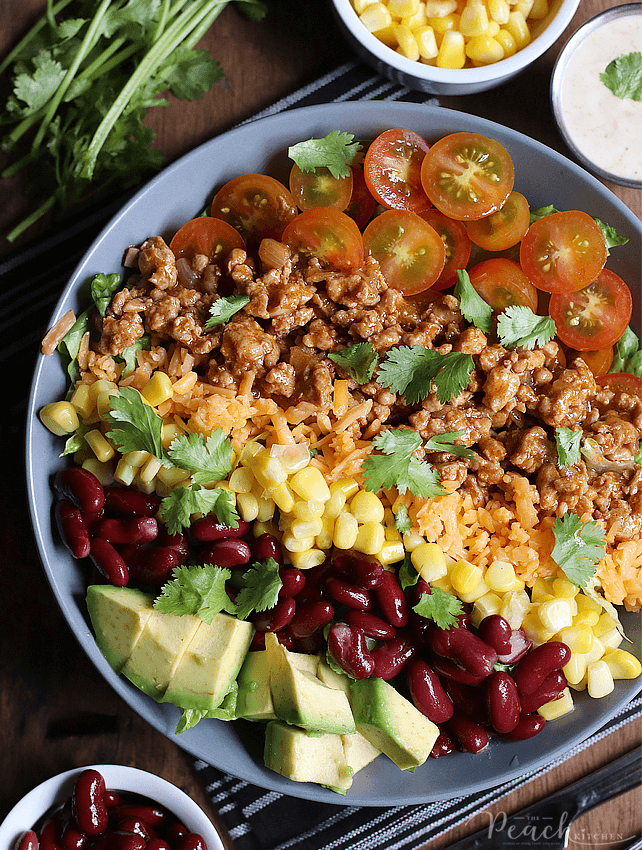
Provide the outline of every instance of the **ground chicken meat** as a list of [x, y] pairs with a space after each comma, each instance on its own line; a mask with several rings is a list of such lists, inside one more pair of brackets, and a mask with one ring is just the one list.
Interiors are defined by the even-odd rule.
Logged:
[[273, 336], [265, 332], [255, 320], [245, 314], [237, 314], [225, 327], [221, 338], [220, 352], [225, 361], [227, 367], [234, 376], [239, 377], [250, 370], [262, 376], [277, 364], [280, 358], [281, 350], [279, 344]]
[[161, 237], [152, 237], [142, 244], [138, 257], [138, 264], [141, 274], [156, 288], [165, 290], [174, 286], [177, 281], [177, 273], [176, 260], [173, 253]]
[[546, 431], [541, 426], [535, 426], [519, 433], [518, 438], [510, 458], [510, 463], [514, 466], [519, 468], [528, 474], [535, 474], [546, 463], [551, 463], [555, 461], [556, 455], [552, 444], [549, 439]]
[[537, 407], [538, 414], [546, 424], [554, 428], [561, 427], [577, 430], [587, 418], [591, 409], [592, 400], [596, 393], [597, 387], [594, 377], [582, 359], [577, 359], [574, 363], [573, 367], [563, 370], [560, 375], [550, 386], [548, 393], [540, 397]]

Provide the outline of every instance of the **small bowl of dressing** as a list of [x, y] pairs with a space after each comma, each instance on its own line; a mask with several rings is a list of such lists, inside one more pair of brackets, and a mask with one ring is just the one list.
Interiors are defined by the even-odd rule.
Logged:
[[613, 7], [595, 16], [580, 27], [564, 46], [556, 62], [551, 79], [551, 101], [555, 120], [562, 138], [580, 163], [599, 178], [632, 188], [642, 188], [642, 103], [640, 99], [640, 69], [642, 45], [642, 3], [636, 2]]

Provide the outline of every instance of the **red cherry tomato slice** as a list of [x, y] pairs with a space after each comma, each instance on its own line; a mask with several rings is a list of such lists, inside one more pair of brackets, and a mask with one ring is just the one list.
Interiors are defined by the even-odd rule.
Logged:
[[286, 225], [295, 218], [298, 212], [294, 199], [288, 189], [275, 179], [263, 174], [245, 174], [232, 179], [219, 190], [212, 203], [211, 216], [228, 222], [239, 231], [248, 240], [260, 240], [264, 238], [280, 239]]
[[196, 254], [203, 254], [211, 260], [224, 260], [233, 248], [245, 248], [245, 243], [240, 233], [225, 221], [207, 216], [202, 216], [185, 223], [176, 233], [172, 239], [169, 247], [177, 258], [184, 257], [191, 260]]
[[466, 268], [470, 259], [471, 249], [471, 242], [464, 224], [460, 221], [452, 219], [435, 209], [430, 209], [420, 214], [422, 218], [426, 221], [437, 231], [445, 245], [445, 263], [443, 271], [433, 286], [433, 290], [444, 290], [455, 283], [457, 270]]
[[642, 378], [625, 372], [618, 373], [610, 373], [596, 378], [597, 384], [616, 392], [621, 392], [630, 395], [635, 395], [642, 398]]
[[512, 192], [499, 210], [484, 218], [469, 222], [467, 226], [468, 234], [472, 242], [483, 249], [491, 251], [505, 251], [520, 242], [528, 229], [530, 221], [530, 212], [527, 199], [521, 194], [517, 192]]
[[610, 367], [613, 361], [614, 353], [613, 346], [593, 351], [584, 351], [578, 352], [570, 350], [568, 356], [569, 361], [573, 360], [575, 357], [580, 356], [589, 368], [592, 373], [596, 378], [607, 374]]
[[405, 210], [387, 210], [373, 219], [364, 232], [363, 236], [365, 251], [379, 262], [383, 274], [390, 286], [401, 291], [405, 295], [411, 295], [430, 288], [440, 276], [445, 264], [445, 246], [437, 231], [416, 214]]
[[518, 305], [525, 306], [537, 313], [538, 305], [538, 292], [521, 269], [518, 263], [506, 258], [492, 258], [479, 263], [469, 270], [470, 281], [477, 292], [495, 311], [500, 312], [510, 305]]
[[303, 171], [295, 163], [291, 170], [289, 180], [290, 190], [299, 208], [303, 210], [321, 207], [345, 210], [349, 203], [352, 195], [353, 180], [352, 169], [347, 177], [338, 178], [333, 176], [327, 167], [319, 167], [311, 171]]
[[364, 164], [364, 174], [367, 186], [374, 197], [386, 208], [406, 210], [418, 213], [432, 206], [423, 189], [421, 179], [421, 168], [424, 157], [429, 148], [428, 143], [416, 133], [403, 129], [391, 129], [382, 133], [371, 143], [366, 154]]
[[495, 140], [470, 132], [459, 132], [444, 137], [431, 146], [424, 159], [421, 170], [421, 179], [424, 190], [433, 205], [449, 217], [460, 220], [476, 220], [492, 214], [502, 207], [514, 186], [514, 167], [510, 156], [505, 148]]
[[352, 195], [348, 206], [345, 211], [347, 215], [354, 219], [359, 228], [363, 230], [371, 218], [376, 208], [376, 202], [369, 190], [366, 183], [362, 167], [352, 167], [352, 174], [353, 180]]
[[364, 251], [362, 235], [355, 222], [343, 212], [329, 208], [318, 208], [301, 212], [285, 229], [282, 235], [282, 241], [294, 251], [317, 258], [323, 263], [337, 269], [348, 270], [362, 265], [364, 260]]
[[529, 228], [522, 241], [520, 249], [520, 262], [523, 270], [537, 288], [552, 293], [563, 293], [574, 292], [584, 288], [596, 279], [606, 262], [607, 250], [605, 238], [599, 226], [588, 214], [580, 211], [566, 211], [551, 214], [535, 221]]
[[549, 305], [549, 313], [555, 322], [559, 339], [568, 346], [579, 351], [592, 351], [613, 345], [619, 339], [629, 323], [632, 313], [632, 295], [627, 285], [618, 275], [607, 269], [603, 269], [595, 280], [582, 290], [570, 293], [552, 293]]

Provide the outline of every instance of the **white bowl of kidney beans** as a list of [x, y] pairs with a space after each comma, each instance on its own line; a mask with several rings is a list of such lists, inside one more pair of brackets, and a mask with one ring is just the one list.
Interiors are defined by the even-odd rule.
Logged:
[[117, 765], [94, 765], [72, 769], [52, 777], [33, 789], [17, 803], [0, 825], [0, 850], [55, 850], [65, 846], [79, 850], [223, 850], [221, 839], [203, 810], [186, 794], [176, 786], [156, 775], [133, 767]]

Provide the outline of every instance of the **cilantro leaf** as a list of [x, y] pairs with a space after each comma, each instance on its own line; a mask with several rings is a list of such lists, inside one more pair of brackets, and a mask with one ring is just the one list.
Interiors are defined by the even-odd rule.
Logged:
[[628, 372], [642, 378], [642, 352], [640, 349], [638, 337], [629, 326], [628, 326], [615, 346], [614, 359], [608, 372]]
[[90, 307], [78, 316], [74, 324], [58, 344], [56, 351], [60, 354], [63, 369], [67, 372], [71, 383], [73, 386], [80, 377], [80, 370], [78, 365], [77, 358], [83, 336], [89, 330], [90, 324], [89, 318], [91, 313]]
[[108, 274], [99, 273], [92, 278], [90, 285], [91, 297], [100, 315], [105, 318], [107, 308], [112, 300], [114, 294], [121, 284], [121, 277], [119, 273]]
[[432, 619], [438, 627], [447, 630], [457, 625], [458, 617], [463, 611], [463, 604], [459, 598], [444, 591], [434, 586], [429, 593], [423, 593], [418, 603], [412, 608], [416, 613], [427, 619]]
[[404, 591], [409, 587], [414, 587], [417, 583], [419, 579], [419, 574], [411, 562], [411, 552], [406, 552], [404, 560], [401, 564], [398, 571], [398, 576], [401, 587]]
[[196, 484], [190, 487], [178, 486], [172, 489], [168, 495], [161, 500], [159, 515], [161, 519], [167, 526], [169, 534], [179, 533], [183, 528], [188, 527], [194, 514], [201, 514], [206, 515], [212, 513], [216, 516], [217, 520], [231, 528], [237, 528], [239, 517], [234, 505], [231, 494], [227, 491], [219, 488], [207, 489]]
[[404, 394], [409, 404], [416, 404], [430, 394], [434, 382], [439, 400], [444, 403], [461, 394], [469, 382], [474, 366], [472, 355], [458, 352], [451, 352], [443, 355], [435, 350], [427, 349], [422, 346], [400, 346], [389, 350], [379, 367], [377, 379], [380, 384], [400, 394]]
[[44, 50], [32, 58], [34, 70], [31, 74], [27, 70], [16, 77], [14, 87], [14, 94], [17, 99], [22, 101], [26, 104], [25, 108], [20, 109], [20, 115], [25, 116], [35, 113], [50, 101], [65, 77], [66, 72], [61, 63], [53, 58], [51, 51]]
[[402, 534], [409, 532], [411, 529], [411, 522], [407, 507], [402, 504], [400, 504], [395, 515], [395, 528]]
[[221, 428], [217, 428], [206, 437], [195, 433], [179, 436], [170, 444], [169, 455], [172, 461], [179, 467], [193, 472], [192, 481], [197, 484], [219, 481], [226, 478], [232, 467], [232, 444]]
[[223, 72], [218, 62], [212, 59], [208, 51], [192, 49], [185, 45], [181, 45], [170, 55], [171, 65], [159, 75], [164, 81], [166, 86], [176, 98], [187, 100], [195, 100], [200, 99], [210, 90], [214, 83], [222, 79]]
[[613, 227], [604, 223], [599, 218], [594, 218], [595, 221], [601, 229], [604, 236], [607, 247], [607, 256], [610, 256], [610, 248], [621, 246], [627, 244], [629, 241], [629, 237], [621, 234]]
[[493, 308], [477, 293], [471, 282], [467, 271], [460, 269], [457, 273], [457, 280], [454, 290], [454, 296], [460, 300], [460, 311], [463, 317], [487, 334], [492, 330], [492, 323]]
[[555, 541], [551, 556], [571, 582], [579, 587], [585, 587], [590, 579], [595, 573], [596, 564], [605, 556], [605, 531], [596, 521], [589, 521], [583, 524], [581, 520], [576, 514], [568, 513], [561, 518], [556, 518], [553, 529]]
[[580, 445], [582, 437], [582, 430], [576, 431], [562, 427], [556, 427], [555, 432], [555, 440], [558, 456], [558, 466], [561, 468], [577, 463], [580, 459]]
[[556, 335], [556, 325], [551, 317], [537, 316], [529, 307], [518, 305], [510, 305], [498, 317], [497, 326], [498, 336], [502, 345], [507, 348], [516, 347], [531, 349], [537, 346], [542, 346]]
[[381, 451], [383, 455], [370, 454], [364, 461], [362, 466], [365, 489], [376, 492], [394, 487], [402, 494], [409, 490], [415, 495], [424, 498], [432, 498], [446, 494], [437, 472], [431, 464], [420, 460], [412, 454], [422, 445], [421, 437], [415, 432], [409, 429], [400, 428], [385, 430], [376, 435], [373, 440], [374, 448]]
[[466, 431], [462, 429], [452, 432], [447, 432], [440, 434], [434, 435], [426, 441], [425, 446], [426, 451], [445, 452], [467, 458], [474, 458], [475, 452], [468, 447], [457, 444], [455, 440], [465, 435]]
[[250, 569], [243, 574], [243, 584], [236, 597], [236, 607], [235, 612], [238, 619], [245, 620], [252, 611], [262, 612], [274, 607], [277, 603], [280, 590], [283, 584], [279, 572], [279, 565], [272, 557], [262, 562], [255, 562]]
[[153, 408], [144, 402], [140, 392], [130, 387], [121, 387], [118, 393], [111, 397], [111, 407], [105, 417], [113, 427], [106, 435], [123, 454], [132, 451], [146, 451], [153, 455], [167, 467], [172, 466], [162, 442], [162, 419]]
[[150, 350], [151, 346], [151, 341], [148, 334], [144, 334], [133, 343], [121, 352], [117, 359], [123, 361], [125, 366], [121, 377], [125, 377], [132, 373], [137, 368], [137, 361], [136, 352], [144, 350]]
[[210, 306], [210, 317], [205, 324], [205, 329], [210, 329], [216, 326], [227, 323], [233, 316], [249, 303], [250, 299], [248, 295], [234, 295], [219, 298]]
[[638, 102], [642, 100], [642, 52], [637, 51], [626, 54], [622, 54], [611, 61], [600, 75], [600, 79], [619, 99], [631, 99]]
[[365, 384], [369, 382], [372, 377], [379, 358], [376, 351], [371, 343], [363, 342], [348, 347], [338, 352], [328, 354], [328, 358], [334, 362], [344, 370], [356, 381], [360, 384]]
[[205, 622], [210, 624], [218, 613], [223, 611], [234, 614], [234, 606], [225, 589], [225, 582], [231, 578], [231, 570], [208, 564], [203, 566], [192, 566], [182, 565], [173, 570], [173, 578], [164, 584], [159, 595], [154, 602], [154, 608], [161, 612], [179, 616], [188, 615], [197, 615]]
[[361, 148], [361, 144], [355, 140], [354, 135], [334, 130], [322, 139], [310, 139], [296, 144], [288, 148], [288, 155], [303, 172], [313, 171], [317, 168], [324, 167], [328, 168], [333, 177], [338, 178], [347, 177], [350, 172], [350, 167]]
[[557, 210], [552, 204], [550, 205], [544, 206], [530, 211], [530, 224], [532, 224], [536, 221], [549, 215], [559, 212], [558, 208]]

